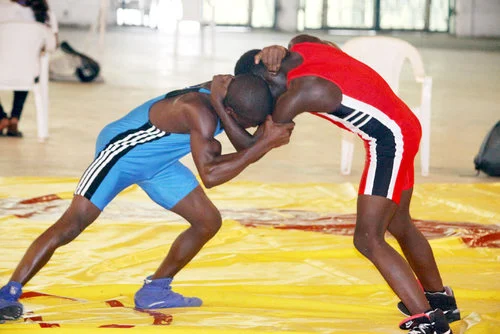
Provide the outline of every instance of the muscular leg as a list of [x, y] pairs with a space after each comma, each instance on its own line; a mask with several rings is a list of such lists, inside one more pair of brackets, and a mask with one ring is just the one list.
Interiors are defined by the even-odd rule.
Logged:
[[167, 256], [152, 277], [154, 279], [173, 277], [183, 268], [218, 231], [221, 225], [222, 221], [219, 211], [208, 198], [200, 186], [198, 186], [187, 196], [174, 206], [171, 210], [184, 218], [189, 222], [191, 226], [179, 235], [173, 243]]
[[443, 284], [441, 278], [432, 250], [428, 241], [413, 223], [410, 216], [409, 207], [413, 189], [409, 189], [402, 192], [400, 204], [393, 218], [388, 227], [388, 231], [396, 238], [403, 252], [411, 267], [426, 291], [443, 291]]
[[57, 222], [50, 227], [37, 238], [28, 249], [12, 276], [11, 281], [19, 282], [24, 285], [47, 263], [57, 248], [66, 244], [73, 240], [88, 226], [98, 217], [101, 211], [87, 199], [79, 195], [75, 195], [70, 206]]
[[357, 218], [354, 239], [354, 244], [357, 249], [374, 264], [392, 289], [409, 309], [412, 314], [418, 314], [429, 310], [430, 306], [421, 289], [409, 265], [398, 252], [391, 247], [385, 240], [384, 236], [390, 222], [397, 210], [397, 205], [390, 200], [384, 197], [368, 195], [359, 195], [357, 205]]

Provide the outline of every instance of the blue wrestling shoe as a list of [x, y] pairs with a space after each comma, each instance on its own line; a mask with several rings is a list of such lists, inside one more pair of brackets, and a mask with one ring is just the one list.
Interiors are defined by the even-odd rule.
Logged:
[[173, 292], [171, 286], [172, 278], [154, 279], [153, 281], [150, 277], [145, 279], [143, 287], [135, 293], [135, 304], [136, 308], [143, 309], [176, 308], [174, 307], [197, 307], [202, 305], [202, 300], [195, 297], [185, 297], [180, 294]]
[[23, 306], [18, 301], [22, 293], [22, 285], [17, 282], [12, 281], [0, 289], [0, 320], [13, 320], [17, 319], [21, 317], [23, 313]]

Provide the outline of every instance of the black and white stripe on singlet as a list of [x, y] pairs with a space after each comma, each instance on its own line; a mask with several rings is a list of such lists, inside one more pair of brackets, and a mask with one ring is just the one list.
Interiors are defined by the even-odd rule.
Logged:
[[[89, 167], [85, 171], [76, 189], [75, 194], [81, 195], [89, 199], [91, 198], [95, 191], [111, 169], [124, 155], [135, 147], [154, 141], [171, 134], [159, 129], [148, 121], [138, 128], [128, 130], [113, 137], [105, 147], [98, 155]], [[200, 86], [193, 86], [182, 89], [172, 91], [166, 94], [164, 98], [170, 98], [193, 92], [201, 92], [207, 94], [211, 92]]]
[[383, 196], [391, 198], [394, 188], [401, 161], [403, 150], [403, 143], [401, 129], [398, 124], [381, 111], [372, 106], [344, 95], [342, 105], [334, 111], [325, 115], [333, 121], [339, 123], [368, 142], [369, 152], [371, 158], [371, 162], [368, 170], [366, 187], [368, 187], [366, 193]]
[[89, 167], [85, 171], [76, 189], [75, 194], [81, 195], [90, 199], [101, 182], [106, 176], [110, 170], [119, 160], [123, 156], [135, 147], [150, 142], [157, 140], [170, 134], [159, 129], [148, 121], [138, 128], [129, 130], [119, 134], [110, 140], [103, 150], [100, 151], [98, 155]]

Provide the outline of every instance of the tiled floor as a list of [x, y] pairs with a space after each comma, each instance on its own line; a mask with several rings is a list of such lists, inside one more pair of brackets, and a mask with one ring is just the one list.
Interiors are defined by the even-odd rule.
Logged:
[[[89, 36], [86, 30], [61, 28], [60, 39], [68, 41], [77, 49], [99, 59], [102, 64], [104, 83], [87, 84], [50, 82], [50, 139], [45, 143], [37, 143], [34, 103], [31, 94], [27, 102], [20, 129], [25, 133], [24, 139], [0, 138], [0, 176], [66, 176], [79, 177], [93, 158], [95, 138], [105, 124], [123, 115], [145, 100], [173, 89], [210, 80], [213, 74], [231, 73], [236, 59], [246, 50], [277, 43], [285, 45], [293, 35], [283, 33], [218, 31], [216, 35], [216, 51], [214, 55], [199, 55], [198, 35], [185, 35], [181, 41], [179, 57], [173, 58], [173, 38], [171, 34], [139, 29], [112, 29], [106, 37], [105, 50], [100, 54], [96, 36]], [[422, 54], [426, 68], [434, 83], [432, 97], [431, 176], [417, 178], [417, 182], [493, 182], [499, 180], [482, 175], [476, 178], [472, 161], [486, 133], [500, 118], [500, 41], [461, 39], [440, 35], [399, 34], [416, 46]], [[290, 144], [272, 152], [242, 173], [237, 179], [267, 182], [358, 182], [363, 166], [363, 148], [358, 142], [352, 176], [342, 176], [339, 172], [340, 131], [321, 119], [304, 114], [296, 120], [297, 125]], [[408, 68], [403, 71], [401, 82], [401, 95], [410, 106], [419, 99], [419, 86], [411, 81], [411, 72]], [[1, 91], [0, 96], [6, 109], [10, 108], [11, 93]], [[350, 36], [320, 35], [341, 44]], [[224, 134], [220, 138], [226, 153], [232, 149], [229, 142]], [[182, 160], [193, 169], [190, 156]], [[420, 167], [418, 160], [416, 164], [417, 175]]]

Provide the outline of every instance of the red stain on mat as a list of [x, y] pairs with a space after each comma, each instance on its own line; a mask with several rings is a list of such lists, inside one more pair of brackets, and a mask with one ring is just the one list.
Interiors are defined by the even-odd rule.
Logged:
[[106, 303], [107, 304], [111, 307], [124, 307], [124, 304], [117, 300], [107, 300]]
[[23, 292], [20, 298], [21, 299], [39, 297], [45, 297], [43, 296], [53, 297], [61, 299], [76, 301], [78, 301], [78, 299], [67, 297], [54, 295], [48, 294], [33, 291]]
[[102, 325], [97, 328], [132, 328], [136, 326], [134, 325], [125, 325], [115, 324], [112, 324], [108, 325]]
[[59, 324], [55, 323], [38, 323], [41, 328], [53, 328], [62, 327]]
[[19, 204], [32, 204], [48, 202], [61, 199], [58, 195], [54, 194], [48, 194], [50, 195], [45, 195], [37, 197], [24, 200], [19, 202]]
[[43, 320], [42, 316], [30, 316], [32, 317], [28, 317], [24, 318], [24, 322], [31, 321], [35, 322], [39, 322], [43, 321]]
[[159, 325], [163, 326], [171, 324], [173, 319], [172, 315], [159, 312], [155, 311], [139, 309], [135, 309], [136, 311], [148, 314], [153, 317], [154, 321], [153, 320], [153, 325]]
[[[173, 319], [172, 315], [168, 314], [165, 314], [157, 311], [147, 310], [143, 309], [131, 308], [132, 309], [139, 312], [147, 314], [153, 317], [153, 325], [170, 325]], [[123, 303], [117, 300], [107, 300], [106, 303], [107, 304], [111, 307], [123, 307], [128, 308], [130, 307], [125, 307]]]
[[[241, 216], [235, 219], [245, 226], [250, 227], [270, 227], [283, 230], [298, 230], [348, 236], [353, 236], [356, 219], [356, 214], [338, 215], [321, 215], [313, 212], [294, 210], [256, 210], [249, 214], [252, 218], [245, 218], [242, 211], [235, 214]], [[461, 238], [464, 243], [470, 247], [500, 248], [500, 226], [496, 225], [484, 225], [476, 223], [464, 222], [450, 222], [419, 220], [412, 220], [419, 229], [427, 238], [432, 239], [453, 236], [457, 236]], [[228, 211], [228, 215], [234, 214], [236, 211]]]

